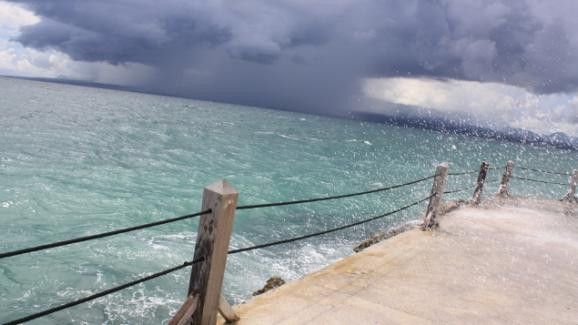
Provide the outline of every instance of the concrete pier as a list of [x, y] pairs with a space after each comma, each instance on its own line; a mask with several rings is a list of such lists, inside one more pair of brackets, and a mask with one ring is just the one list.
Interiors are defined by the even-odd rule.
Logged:
[[241, 319], [238, 324], [514, 324], [578, 324], [578, 218], [575, 205], [549, 201], [508, 200], [498, 205], [490, 201], [477, 208], [462, 208], [439, 218], [440, 228], [434, 231], [411, 230], [370, 247], [359, 253], [345, 258], [319, 271], [234, 307]]

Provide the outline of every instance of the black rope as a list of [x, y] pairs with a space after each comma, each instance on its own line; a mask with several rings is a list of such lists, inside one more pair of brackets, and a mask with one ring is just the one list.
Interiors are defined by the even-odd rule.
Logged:
[[459, 172], [448, 173], [449, 176], [468, 175], [473, 174], [477, 174], [480, 172], [476, 170], [473, 171], [469, 171]]
[[212, 209], [210, 209], [196, 213], [182, 216], [163, 220], [140, 225], [116, 230], [87, 236], [80, 237], [68, 240], [61, 241], [17, 250], [3, 253], [0, 253], [0, 259], [24, 254], [47, 249], [64, 246], [72, 244], [101, 238], [142, 229], [178, 221], [195, 217], [205, 214], [210, 213]]
[[550, 174], [566, 176], [570, 176], [570, 174], [561, 172], [544, 170], [540, 169], [531, 168], [520, 166], [517, 167], [524, 170], [527, 170], [539, 172]]
[[541, 180], [539, 180], [528, 178], [521, 177], [511, 176], [512, 178], [517, 179], [528, 181], [544, 183], [549, 184], [559, 185], [564, 186], [568, 185], [568, 184], [553, 182]]
[[[64, 304], [21, 318], [6, 323], [3, 325], [14, 325], [33, 320], [90, 301], [119, 291], [133, 286], [185, 268], [203, 260], [201, 259], [191, 261], [187, 261], [182, 264], [153, 274], [112, 288], [107, 289], [86, 297], [78, 299], [68, 303]], [[278, 241], [228, 251], [228, 255], [236, 254], [277, 245], [289, 243], [342, 230], [382, 218], [401, 211], [408, 209], [433, 197], [435, 193], [423, 199], [393, 211], [349, 224], [342, 226], [306, 235]]]
[[71, 302], [64, 304], [18, 319], [4, 323], [4, 325], [14, 325], [33, 320], [62, 310], [67, 309], [86, 302], [108, 295], [133, 286], [159, 277], [176, 271], [192, 265], [200, 261], [199, 259], [194, 261], [190, 261], [166, 270], [152, 274], [148, 276], [108, 289], [99, 292], [89, 296], [75, 300]]
[[428, 177], [423, 178], [413, 181], [407, 183], [401, 184], [360, 192], [355, 193], [332, 196], [320, 197], [309, 199], [296, 200], [283, 202], [271, 203], [238, 206], [237, 210], [255, 209], [260, 208], [270, 207], [291, 205], [330, 200], [352, 197], [357, 196], [390, 190], [406, 186], [416, 184], [433, 178], [437, 175], [433, 175]]
[[327, 234], [338, 231], [353, 227], [358, 225], [366, 223], [391, 215], [417, 205], [429, 199], [435, 195], [435, 193], [423, 199], [393, 211], [388, 212], [384, 214], [376, 216], [349, 224], [342, 226], [322, 231], [301, 236], [283, 240], [276, 241], [244, 248], [236, 249], [229, 251], [228, 254], [235, 254], [248, 251], [289, 243], [309, 238]]
[[[210, 213], [210, 209], [205, 211], [155, 222], [145, 224], [98, 234], [80, 237], [68, 240], [60, 241], [56, 242], [3, 253], [0, 253], [0, 259], [24, 254], [42, 250], [64, 246], [72, 244], [106, 237], [119, 234], [146, 228], [182, 220], [199, 216], [203, 214]], [[279, 206], [289, 205], [337, 199], [350, 197], [373, 193], [390, 190], [401, 187], [411, 185], [431, 179], [435, 177], [434, 175], [406, 183], [356, 193], [317, 198], [282, 202], [261, 204], [238, 206], [236, 210], [254, 209], [259, 208]]]
[[463, 189], [454, 190], [444, 191], [443, 194], [449, 194], [463, 192], [469, 190], [471, 190], [471, 188], [461, 188]]

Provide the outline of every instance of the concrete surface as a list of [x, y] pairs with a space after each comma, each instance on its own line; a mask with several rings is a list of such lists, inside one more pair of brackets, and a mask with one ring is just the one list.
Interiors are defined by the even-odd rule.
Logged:
[[568, 205], [547, 201], [511, 200], [501, 206], [490, 203], [480, 208], [462, 208], [440, 218], [440, 228], [433, 232], [411, 230], [368, 248], [360, 253], [345, 258], [323, 269], [235, 307], [241, 318], [240, 324], [531, 324], [578, 324], [578, 215]]

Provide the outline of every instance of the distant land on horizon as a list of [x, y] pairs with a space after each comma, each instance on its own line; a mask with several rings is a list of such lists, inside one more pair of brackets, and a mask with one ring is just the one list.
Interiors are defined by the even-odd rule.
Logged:
[[[512, 142], [540, 146], [551, 146], [560, 149], [578, 151], [578, 137], [572, 137], [562, 132], [557, 132], [547, 135], [542, 135], [525, 129], [508, 127], [500, 129], [487, 126], [479, 126], [465, 120], [453, 119], [445, 117], [435, 117], [414, 115], [392, 114], [386, 112], [381, 113], [362, 111], [355, 111], [348, 114], [326, 114], [326, 116], [351, 119], [411, 128], [432, 130], [444, 133], [457, 134]], [[28, 77], [0, 75], [0, 77], [54, 83], [98, 88], [174, 97], [198, 100], [210, 100], [189, 97], [185, 97], [173, 94], [148, 91], [134, 87], [70, 79], [58, 78]], [[288, 110], [266, 107], [270, 109], [288, 111]], [[308, 114], [322, 115], [316, 112]], [[307, 113], [300, 111], [295, 111], [299, 113]]]
[[433, 130], [445, 133], [456, 134], [461, 134], [470, 136], [500, 140], [518, 143], [542, 146], [552, 146], [559, 149], [578, 150], [578, 138], [569, 136], [562, 132], [557, 132], [547, 135], [542, 135], [525, 129], [508, 127], [501, 129], [475, 125], [469, 121], [452, 119], [445, 117], [425, 117], [413, 115], [393, 115], [385, 113], [365, 112], [351, 112], [352, 117], [356, 119], [405, 127]]

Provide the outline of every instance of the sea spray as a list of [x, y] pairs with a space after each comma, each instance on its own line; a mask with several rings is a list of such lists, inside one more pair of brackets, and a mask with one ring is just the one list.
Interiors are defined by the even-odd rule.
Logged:
[[[448, 161], [451, 171], [477, 170], [482, 159], [491, 163], [485, 195], [495, 193], [502, 166], [511, 158], [519, 165], [566, 171], [576, 167], [576, 152], [371, 123], [184, 99], [31, 81], [0, 78], [0, 216], [3, 225], [0, 230], [0, 252], [139, 224], [199, 211], [203, 186], [225, 177], [240, 193], [239, 204], [255, 204], [347, 193], [402, 183], [433, 174], [437, 162]], [[192, 260], [198, 220], [190, 220], [117, 236], [7, 259], [0, 261], [0, 321], [7, 321]], [[351, 253], [354, 246], [380, 229], [421, 217], [425, 206], [421, 205], [378, 221], [301, 242], [231, 256], [228, 260], [223, 293], [235, 304], [247, 299], [273, 275], [292, 280]], [[349, 199], [237, 212], [231, 247], [238, 248], [318, 231], [394, 210], [428, 195], [432, 183], [426, 182], [409, 187]], [[44, 318], [46, 324], [75, 323], [162, 323], [171, 317], [185, 297], [190, 271], [184, 270]], [[559, 198], [567, 188], [535, 183], [529, 184], [513, 179], [510, 191], [515, 194]], [[449, 177], [447, 189], [452, 190], [475, 184], [475, 175]], [[459, 199], [469, 193], [448, 194], [448, 199]]]

